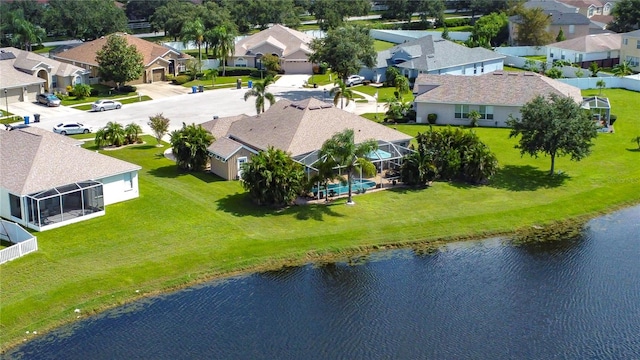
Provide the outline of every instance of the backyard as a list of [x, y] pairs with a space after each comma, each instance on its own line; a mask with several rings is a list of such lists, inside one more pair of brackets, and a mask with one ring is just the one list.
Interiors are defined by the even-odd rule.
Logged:
[[[245, 271], [255, 271], [333, 259], [380, 248], [505, 234], [521, 228], [547, 224], [560, 219], [590, 217], [639, 202], [640, 155], [631, 139], [640, 135], [640, 123], [635, 107], [640, 94], [618, 89], [606, 89], [603, 94], [611, 99], [613, 111], [618, 117], [614, 134], [599, 134], [592, 156], [576, 163], [564, 157], [557, 160], [556, 169], [562, 172], [552, 177], [546, 175], [550, 165], [549, 158], [521, 157], [513, 147], [517, 140], [508, 138], [509, 129], [479, 128], [473, 129], [498, 157], [501, 169], [488, 186], [474, 186], [458, 183], [436, 182], [431, 188], [420, 190], [398, 188], [355, 197], [356, 206], [346, 206], [342, 200], [326, 205], [295, 206], [279, 211], [253, 206], [238, 181], [224, 181], [208, 173], [183, 173], [164, 156], [151, 137], [145, 137], [146, 144], [104, 153], [142, 166], [139, 176], [140, 198], [108, 206], [105, 216], [37, 234], [39, 251], [2, 266], [1, 289], [2, 316], [0, 325], [2, 348], [30, 338], [26, 331], [41, 333], [57, 325], [147, 296], [218, 277]], [[411, 135], [428, 130], [428, 125], [397, 125], [397, 129]], [[597, 94], [599, 90], [588, 90], [585, 95]], [[98, 149], [88, 141], [89, 150]]]

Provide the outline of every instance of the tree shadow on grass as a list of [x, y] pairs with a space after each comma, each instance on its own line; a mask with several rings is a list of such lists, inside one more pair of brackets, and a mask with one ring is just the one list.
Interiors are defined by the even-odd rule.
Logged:
[[130, 150], [148, 150], [154, 148], [158, 148], [153, 144], [140, 144], [138, 145], [132, 146], [131, 145]]
[[512, 191], [534, 191], [541, 188], [554, 188], [562, 185], [571, 177], [564, 173], [549, 175], [548, 171], [541, 170], [529, 165], [522, 166], [510, 165], [506, 165], [498, 170], [498, 171], [490, 180], [489, 186], [498, 189], [504, 189]]
[[630, 152], [640, 152], [640, 149], [638, 148], [627, 148], [626, 150]]
[[324, 216], [329, 216], [342, 217], [343, 215], [332, 210], [333, 206], [338, 206], [341, 204], [319, 204], [293, 205], [285, 208], [281, 208], [265, 206], [260, 206], [252, 202], [251, 199], [247, 193], [236, 193], [217, 200], [217, 210], [226, 212], [239, 217], [247, 216], [262, 217], [266, 215], [281, 216], [294, 216], [300, 220], [310, 220], [322, 221]]
[[427, 186], [418, 187], [406, 186], [396, 186], [392, 187], [385, 187], [385, 191], [394, 192], [394, 193], [403, 194], [414, 193], [428, 190], [431, 187]]
[[176, 178], [184, 176], [193, 176], [206, 183], [220, 182], [225, 180], [218, 176], [208, 172], [198, 171], [194, 172], [190, 172], [184, 171], [179, 169], [177, 165], [174, 164], [165, 166], [151, 169], [148, 173], [153, 176], [157, 177], [166, 178]]

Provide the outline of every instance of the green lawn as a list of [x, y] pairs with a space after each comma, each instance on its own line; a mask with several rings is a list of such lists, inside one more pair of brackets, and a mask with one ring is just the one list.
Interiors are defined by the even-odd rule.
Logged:
[[[208, 173], [181, 173], [173, 163], [162, 156], [163, 148], [157, 148], [152, 137], [145, 137], [146, 144], [103, 153], [141, 165], [139, 176], [140, 198], [108, 206], [105, 216], [37, 234], [39, 246], [38, 252], [2, 265], [0, 302], [3, 306], [0, 327], [2, 348], [23, 340], [26, 331], [43, 332], [61, 323], [77, 320], [73, 309], [80, 309], [81, 317], [149, 295], [209, 279], [215, 276], [243, 271], [276, 268], [284, 264], [299, 264], [384, 246], [488, 236], [573, 217], [592, 216], [640, 202], [640, 154], [630, 139], [640, 134], [640, 123], [636, 107], [640, 93], [608, 88], [604, 94], [609, 97], [618, 119], [615, 134], [599, 134], [592, 155], [578, 163], [559, 158], [555, 167], [563, 173], [553, 177], [546, 176], [550, 163], [548, 158], [521, 157], [514, 148], [515, 140], [508, 138], [509, 129], [481, 128], [474, 129], [498, 156], [501, 168], [488, 186], [478, 187], [455, 183], [438, 182], [424, 190], [397, 189], [355, 196], [356, 206], [346, 206], [342, 199], [327, 205], [294, 206], [281, 211], [253, 206], [238, 181], [223, 181]], [[397, 129], [413, 135], [429, 128], [424, 125], [396, 125]], [[584, 95], [596, 94], [599, 90], [589, 90]], [[89, 150], [98, 150], [88, 141]]]
[[[147, 101], [152, 100], [152, 98], [148, 96], [145, 95], [139, 98], [137, 97], [123, 99], [119, 99], [117, 100], [123, 104], [129, 104], [143, 101]], [[81, 105], [71, 106], [74, 108], [78, 110], [91, 110], [93, 105], [89, 104], [84, 104], [86, 105]]]
[[546, 62], [546, 55], [531, 55], [529, 56], [524, 56], [524, 57], [529, 59], [541, 61]]
[[92, 88], [99, 90], [99, 96], [93, 96], [81, 99], [74, 97], [69, 96], [65, 96], [61, 98], [61, 104], [65, 106], [70, 106], [80, 104], [88, 103], [92, 103], [99, 99], [105, 99], [107, 98], [115, 100], [125, 97], [137, 95], [137, 92], [119, 93], [121, 92], [112, 91], [110, 87], [103, 85], [98, 84], [96, 85], [92, 85]]
[[[395, 99], [394, 93], [397, 89], [394, 87], [376, 87], [367, 85], [360, 86], [354, 87], [354, 90], [373, 96], [378, 92], [378, 101], [382, 103], [390, 99]], [[414, 95], [410, 92], [403, 95], [403, 99], [407, 101], [413, 101]]]
[[379, 40], [374, 40], [374, 48], [376, 52], [388, 49], [396, 45], [398, 45], [397, 44], [390, 42]]

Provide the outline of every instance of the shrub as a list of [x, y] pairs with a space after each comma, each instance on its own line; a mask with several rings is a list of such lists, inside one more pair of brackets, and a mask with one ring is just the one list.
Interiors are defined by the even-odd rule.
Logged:
[[190, 76], [188, 75], [177, 75], [172, 81], [172, 83], [178, 85], [182, 85], [190, 81]]
[[91, 97], [98, 97], [100, 93], [98, 89], [92, 88], [90, 94]]
[[91, 94], [92, 89], [89, 85], [85, 84], [78, 83], [74, 86], [73, 91], [74, 95], [75, 93], [76, 99], [84, 99], [90, 96]]
[[122, 93], [127, 93], [136, 92], [137, 90], [138, 89], [134, 86], [130, 85], [123, 85], [118, 91]]
[[444, 22], [448, 28], [453, 27], [466, 26], [471, 24], [470, 19], [466, 18], [450, 18], [445, 20]]
[[433, 113], [431, 113], [427, 115], [427, 120], [429, 124], [435, 124], [437, 119], [437, 114]]
[[329, 66], [326, 62], [322, 62], [321, 64], [320, 62], [320, 74], [326, 74], [328, 70]]
[[610, 116], [609, 120], [611, 125], [615, 124], [614, 123], [617, 119], [617, 115], [613, 114], [610, 114]]
[[225, 71], [224, 76], [249, 76], [251, 72], [257, 70], [256, 68], [242, 67], [226, 67]]

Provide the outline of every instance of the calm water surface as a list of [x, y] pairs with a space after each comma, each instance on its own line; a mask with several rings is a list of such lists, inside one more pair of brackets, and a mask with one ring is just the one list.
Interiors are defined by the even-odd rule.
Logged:
[[432, 255], [417, 255], [409, 250], [394, 251], [370, 257], [357, 266], [343, 263], [307, 266], [219, 281], [136, 303], [72, 325], [31, 342], [9, 354], [8, 358], [43, 359], [439, 359], [640, 359], [640, 207], [635, 207], [591, 221], [583, 239], [544, 247], [515, 247], [502, 245], [498, 239], [453, 244]]

